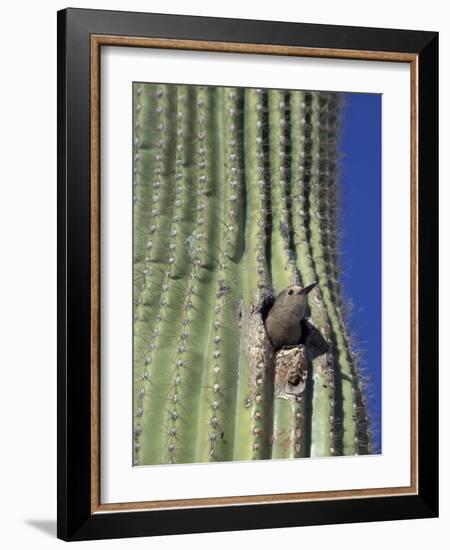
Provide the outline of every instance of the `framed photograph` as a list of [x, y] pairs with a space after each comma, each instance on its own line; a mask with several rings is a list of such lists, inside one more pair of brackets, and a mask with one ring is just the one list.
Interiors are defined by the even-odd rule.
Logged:
[[74, 9], [58, 12], [58, 255], [59, 274], [58, 425], [58, 537], [75, 540], [431, 517], [438, 515], [437, 269], [438, 37], [434, 32], [364, 28]]

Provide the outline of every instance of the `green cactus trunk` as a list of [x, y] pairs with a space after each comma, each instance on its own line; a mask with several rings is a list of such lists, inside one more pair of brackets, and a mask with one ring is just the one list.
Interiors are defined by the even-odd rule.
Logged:
[[[336, 158], [339, 116], [339, 96], [329, 93], [135, 83], [133, 89], [134, 111], [134, 328], [134, 465], [362, 454], [370, 453], [370, 437], [364, 393], [342, 310], [336, 239]], [[264, 319], [275, 295], [291, 284], [307, 285], [316, 280], [318, 284], [309, 297], [310, 315], [304, 325], [305, 338], [300, 346], [274, 350], [265, 330]]]

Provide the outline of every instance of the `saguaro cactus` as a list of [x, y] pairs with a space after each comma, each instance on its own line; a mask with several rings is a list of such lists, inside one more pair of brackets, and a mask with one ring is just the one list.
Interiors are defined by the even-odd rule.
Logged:
[[[134, 465], [362, 454], [370, 452], [370, 438], [364, 392], [342, 310], [336, 238], [336, 157], [339, 117], [339, 96], [331, 93], [135, 83], [133, 88], [134, 114]], [[263, 323], [275, 295], [290, 284], [305, 285], [314, 281], [318, 284], [309, 297], [310, 315], [304, 323], [304, 339], [299, 346], [274, 351]]]

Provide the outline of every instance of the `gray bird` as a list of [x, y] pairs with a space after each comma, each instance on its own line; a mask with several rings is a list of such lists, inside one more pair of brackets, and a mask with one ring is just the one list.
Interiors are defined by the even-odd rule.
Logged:
[[304, 288], [296, 285], [290, 286], [283, 290], [277, 297], [268, 313], [265, 323], [267, 333], [275, 349], [276, 350], [284, 346], [294, 346], [299, 344], [302, 336], [302, 329], [301, 322], [304, 318], [307, 306], [307, 297], [310, 291], [318, 284], [314, 282]]

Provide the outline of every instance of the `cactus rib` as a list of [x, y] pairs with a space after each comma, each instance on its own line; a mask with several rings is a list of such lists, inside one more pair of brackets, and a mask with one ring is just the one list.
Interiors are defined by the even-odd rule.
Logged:
[[245, 199], [247, 215], [245, 225], [245, 261], [242, 265], [242, 324], [241, 350], [239, 361], [238, 392], [238, 406], [235, 425], [236, 426], [234, 459], [261, 458], [268, 458], [270, 454], [273, 380], [267, 370], [264, 361], [249, 358], [254, 342], [250, 342], [251, 312], [260, 307], [263, 294], [269, 284], [269, 275], [266, 257], [267, 197], [263, 140], [263, 132], [265, 100], [263, 91], [258, 89], [246, 89], [244, 97], [244, 139], [246, 195]]

